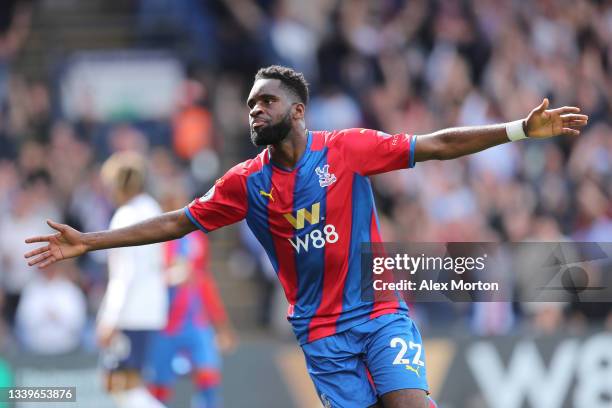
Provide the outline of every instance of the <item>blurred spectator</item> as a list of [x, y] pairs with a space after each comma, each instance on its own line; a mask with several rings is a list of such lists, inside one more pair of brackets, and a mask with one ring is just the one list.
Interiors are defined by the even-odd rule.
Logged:
[[85, 298], [78, 286], [65, 276], [66, 265], [53, 265], [40, 271], [24, 288], [17, 311], [16, 324], [18, 336], [27, 350], [39, 354], [60, 354], [74, 351], [79, 347], [86, 321], [86, 303]]
[[10, 124], [9, 130], [16, 137], [40, 143], [47, 143], [49, 140], [49, 135], [51, 124], [51, 99], [49, 88], [44, 82], [36, 81], [31, 83], [21, 76], [16, 74], [12, 76], [10, 84], [8, 119]]
[[[317, 9], [322, 9], [322, 1], [313, 1], [309, 3], [309, 7], [298, 7], [295, 1], [276, 1], [274, 9], [270, 12], [272, 20], [269, 22], [270, 52], [277, 61], [293, 67], [303, 73], [308, 78], [317, 78], [316, 54], [320, 39], [321, 33], [307, 26], [306, 20], [309, 14], [317, 14]], [[309, 12], [305, 9], [311, 9], [315, 12]], [[319, 24], [324, 21], [315, 24]]]
[[203, 150], [210, 150], [215, 148], [214, 144], [212, 116], [210, 112], [205, 108], [206, 89], [202, 84], [194, 80], [187, 80], [182, 86], [178, 109], [173, 118], [173, 143], [174, 151], [178, 157], [184, 160], [191, 160], [198, 153]]
[[15, 315], [22, 291], [25, 287], [35, 276], [35, 269], [30, 267], [24, 262], [22, 254], [27, 251], [27, 246], [24, 241], [27, 237], [41, 234], [41, 225], [45, 225], [45, 220], [49, 218], [58, 219], [59, 213], [50, 194], [50, 179], [47, 173], [42, 171], [30, 175], [12, 195], [8, 205], [8, 212], [3, 213], [0, 219], [0, 254], [1, 266], [0, 270], [2, 283], [5, 293], [3, 315], [10, 325], [14, 324]]
[[0, 109], [4, 108], [8, 90], [8, 85], [10, 78], [10, 63], [23, 44], [30, 30], [31, 10], [30, 0], [6, 0], [0, 8]]
[[12, 200], [11, 193], [18, 188], [19, 178], [18, 169], [14, 162], [7, 160], [0, 160], [0, 219], [6, 216], [10, 209]]
[[[112, 202], [107, 196], [99, 176], [99, 167], [95, 165], [92, 169], [81, 170], [79, 174], [78, 183], [71, 192], [71, 196], [66, 205], [66, 222], [84, 232], [98, 231], [107, 228], [114, 208]], [[79, 266], [82, 272], [80, 282], [82, 286], [87, 292], [90, 309], [97, 310], [100, 304], [106, 284], [107, 274], [106, 267], [107, 255], [106, 251], [94, 251], [78, 259]]]
[[313, 129], [329, 130], [359, 127], [362, 124], [362, 120], [359, 106], [349, 95], [334, 87], [326, 87], [319, 96], [313, 98], [310, 104], [308, 115], [309, 117], [308, 122]]
[[13, 137], [2, 124], [6, 121], [6, 114], [0, 108], [0, 162], [6, 163], [10, 163], [9, 160], [13, 160], [17, 155], [17, 145]]
[[114, 126], [111, 130], [108, 136], [108, 141], [111, 153], [130, 151], [141, 153], [146, 153], [149, 147], [149, 142], [146, 135], [134, 126], [128, 123], [122, 123]]
[[[48, 167], [53, 180], [54, 193], [57, 200], [61, 202], [64, 209], [68, 204], [69, 198], [77, 187], [79, 183], [86, 174], [86, 170], [92, 159], [92, 150], [89, 145], [79, 140], [73, 127], [70, 123], [62, 121], [57, 121], [51, 128], [50, 139], [48, 147], [45, 151], [45, 158], [50, 161]], [[65, 159], [70, 156], [70, 160]]]
[[[209, 109], [207, 99], [207, 90], [202, 82], [193, 79], [185, 81], [181, 89], [181, 95], [177, 109], [172, 119], [173, 128], [172, 139], [174, 154], [160, 150], [155, 151], [166, 164], [165, 168], [175, 174], [180, 172], [173, 162], [173, 156], [177, 156], [185, 163], [189, 164], [192, 177], [201, 185], [208, 185], [218, 176], [220, 164], [218, 152], [218, 144], [215, 139], [212, 113]], [[161, 175], [164, 171], [155, 171]]]
[[610, 241], [610, 237], [612, 233], [612, 217], [610, 214], [610, 198], [606, 196], [599, 186], [593, 182], [588, 180], [581, 183], [577, 192], [579, 207], [578, 219], [580, 222], [577, 226], [574, 235], [577, 240], [592, 242], [603, 242]]
[[149, 169], [149, 182], [152, 194], [156, 197], [164, 197], [176, 189], [181, 189], [181, 191], [191, 191], [193, 182], [189, 176], [189, 169], [180, 165], [180, 161], [173, 153], [170, 149], [162, 147], [158, 147], [151, 150], [149, 156], [150, 160]]

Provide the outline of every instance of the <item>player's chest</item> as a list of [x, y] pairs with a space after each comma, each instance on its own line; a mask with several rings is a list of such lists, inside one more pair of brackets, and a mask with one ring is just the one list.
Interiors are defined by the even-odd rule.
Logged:
[[347, 189], [351, 182], [349, 173], [340, 165], [335, 165], [323, 162], [309, 164], [292, 172], [275, 170], [252, 181], [249, 186], [249, 205], [251, 211], [260, 214], [266, 214], [269, 219], [284, 219], [297, 224], [308, 222], [309, 218], [323, 217], [325, 212], [341, 210], [346, 204], [346, 200], [339, 192]]

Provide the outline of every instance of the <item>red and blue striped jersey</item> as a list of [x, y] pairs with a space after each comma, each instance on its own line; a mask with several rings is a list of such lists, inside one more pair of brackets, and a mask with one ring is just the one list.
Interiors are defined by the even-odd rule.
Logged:
[[210, 324], [217, 325], [223, 323], [228, 319], [211, 271], [208, 267], [209, 250], [207, 236], [191, 234], [180, 239], [163, 243], [164, 265], [169, 300], [168, 319], [164, 332], [168, 334], [175, 334], [185, 329], [193, 327], [204, 327]]
[[407, 313], [408, 307], [402, 300], [364, 301], [361, 295], [361, 244], [381, 242], [378, 222], [369, 175], [381, 173], [414, 166], [415, 137], [405, 134], [389, 135], [378, 131], [365, 129], [350, 129], [337, 131], [308, 131], [306, 150], [293, 169], [282, 167], [272, 162], [267, 148], [254, 158], [238, 164], [221, 177], [205, 195], [189, 204], [185, 210], [192, 222], [206, 233], [246, 218], [249, 226], [266, 251], [280, 280], [289, 303], [288, 318], [299, 342], [303, 344], [343, 331], [381, 315], [389, 313]]

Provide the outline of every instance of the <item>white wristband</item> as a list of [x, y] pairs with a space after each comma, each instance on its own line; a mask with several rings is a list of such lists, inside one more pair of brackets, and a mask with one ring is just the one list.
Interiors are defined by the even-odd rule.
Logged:
[[510, 141], [515, 141], [528, 138], [523, 129], [523, 120], [518, 120], [516, 121], [510, 122], [506, 124], [506, 132], [507, 136]]

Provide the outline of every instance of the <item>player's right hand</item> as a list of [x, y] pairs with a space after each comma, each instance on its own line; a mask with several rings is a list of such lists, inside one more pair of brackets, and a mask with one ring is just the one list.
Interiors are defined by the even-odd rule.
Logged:
[[25, 240], [26, 243], [48, 242], [48, 245], [32, 250], [24, 255], [26, 259], [36, 257], [28, 262], [29, 266], [38, 265], [41, 269], [61, 260], [79, 256], [88, 251], [83, 239], [84, 234], [65, 224], [56, 223], [47, 219], [47, 224], [58, 232], [51, 235], [32, 237]]

